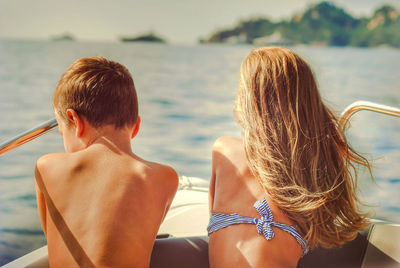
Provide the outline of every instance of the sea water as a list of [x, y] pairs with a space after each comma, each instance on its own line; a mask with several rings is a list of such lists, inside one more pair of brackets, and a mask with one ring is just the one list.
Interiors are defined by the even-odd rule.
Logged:
[[[4, 41], [0, 42], [0, 143], [26, 130], [54, 117], [51, 104], [53, 91], [61, 75], [72, 62], [81, 57], [100, 55], [122, 63], [132, 72], [138, 94], [142, 123], [139, 135], [132, 142], [133, 151], [144, 158], [173, 166], [180, 175], [209, 178], [211, 170], [211, 146], [216, 138], [223, 135], [240, 136], [240, 129], [235, 122], [232, 110], [237, 87], [238, 72], [241, 61], [253, 47], [247, 46], [217, 45], [188, 45], [133, 43], [104, 43], [29, 41]], [[359, 99], [400, 107], [400, 50], [385, 48], [365, 49], [297, 46], [292, 48], [308, 61], [316, 74], [322, 95], [328, 105], [339, 114], [349, 104]], [[56, 130], [42, 137], [0, 157], [0, 266], [46, 243], [42, 231], [36, 207], [34, 175], [34, 168], [37, 158], [44, 154], [63, 150], [62, 139]], [[359, 179], [362, 190], [360, 195], [373, 209], [376, 217], [400, 223], [400, 149], [400, 119], [369, 112], [360, 112], [353, 117], [347, 134], [352, 145], [369, 159], [373, 159], [376, 184], [371, 183], [366, 172], [362, 172]]]

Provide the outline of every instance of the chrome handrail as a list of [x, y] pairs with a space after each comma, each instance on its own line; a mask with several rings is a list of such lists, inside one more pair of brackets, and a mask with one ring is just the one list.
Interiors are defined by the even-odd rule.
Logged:
[[[51, 119], [35, 127], [20, 134], [15, 137], [0, 144], [0, 156], [40, 136], [54, 129], [58, 126], [56, 119]], [[367, 110], [390, 115], [400, 117], [400, 109], [393, 107], [375, 103], [366, 101], [356, 101], [345, 108], [340, 117], [339, 122], [339, 128], [344, 129], [351, 116], [357, 112], [363, 110]]]
[[37, 138], [38, 137], [54, 129], [58, 126], [58, 124], [55, 118], [54, 118], [43, 123], [12, 138], [0, 144], [0, 156], [26, 143]]
[[394, 116], [399, 117], [400, 117], [400, 109], [398, 108], [366, 101], [356, 101], [351, 104], [345, 108], [343, 112], [341, 114], [339, 121], [339, 128], [341, 128], [341, 130], [344, 130], [346, 125], [348, 122], [351, 116], [352, 116], [357, 112], [364, 110], [366, 110], [380, 113]]

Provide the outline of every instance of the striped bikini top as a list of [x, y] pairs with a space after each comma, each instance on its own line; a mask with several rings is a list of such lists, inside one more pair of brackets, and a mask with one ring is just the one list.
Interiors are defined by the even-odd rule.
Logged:
[[254, 207], [261, 216], [261, 218], [254, 218], [237, 214], [212, 213], [208, 227], [207, 226], [208, 235], [220, 229], [231, 225], [238, 224], [255, 224], [258, 232], [261, 236], [262, 233], [267, 240], [271, 240], [274, 236], [274, 233], [271, 227], [273, 226], [281, 229], [287, 232], [293, 236], [302, 247], [303, 251], [302, 257], [309, 251], [309, 249], [306, 244], [306, 242], [297, 231], [295, 227], [273, 221], [273, 215], [267, 202], [264, 197], [262, 200], [255, 202]]

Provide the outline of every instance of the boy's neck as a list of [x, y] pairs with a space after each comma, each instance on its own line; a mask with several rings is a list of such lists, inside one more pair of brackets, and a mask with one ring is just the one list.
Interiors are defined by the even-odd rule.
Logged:
[[117, 129], [112, 125], [107, 125], [99, 128], [90, 127], [85, 130], [88, 131], [84, 134], [87, 134], [82, 137], [82, 141], [86, 144], [86, 148], [92, 145], [97, 144], [101, 144], [115, 150], [116, 149], [120, 151], [124, 152], [128, 154], [133, 154], [132, 152], [130, 135], [131, 135], [129, 128], [125, 128]]

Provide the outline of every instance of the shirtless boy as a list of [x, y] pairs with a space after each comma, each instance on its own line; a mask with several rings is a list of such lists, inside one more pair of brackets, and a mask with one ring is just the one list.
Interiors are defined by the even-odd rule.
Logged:
[[149, 267], [151, 252], [159, 227], [167, 212], [177, 189], [178, 177], [173, 168], [164, 165], [144, 160], [132, 152], [131, 141], [138, 132], [140, 124], [136, 91], [133, 80], [128, 70], [120, 64], [100, 57], [81, 58], [70, 66], [61, 78], [55, 90], [53, 103], [60, 134], [63, 138], [65, 153], [48, 154], [39, 159], [35, 170], [38, 206], [43, 229], [47, 239], [50, 267]]

